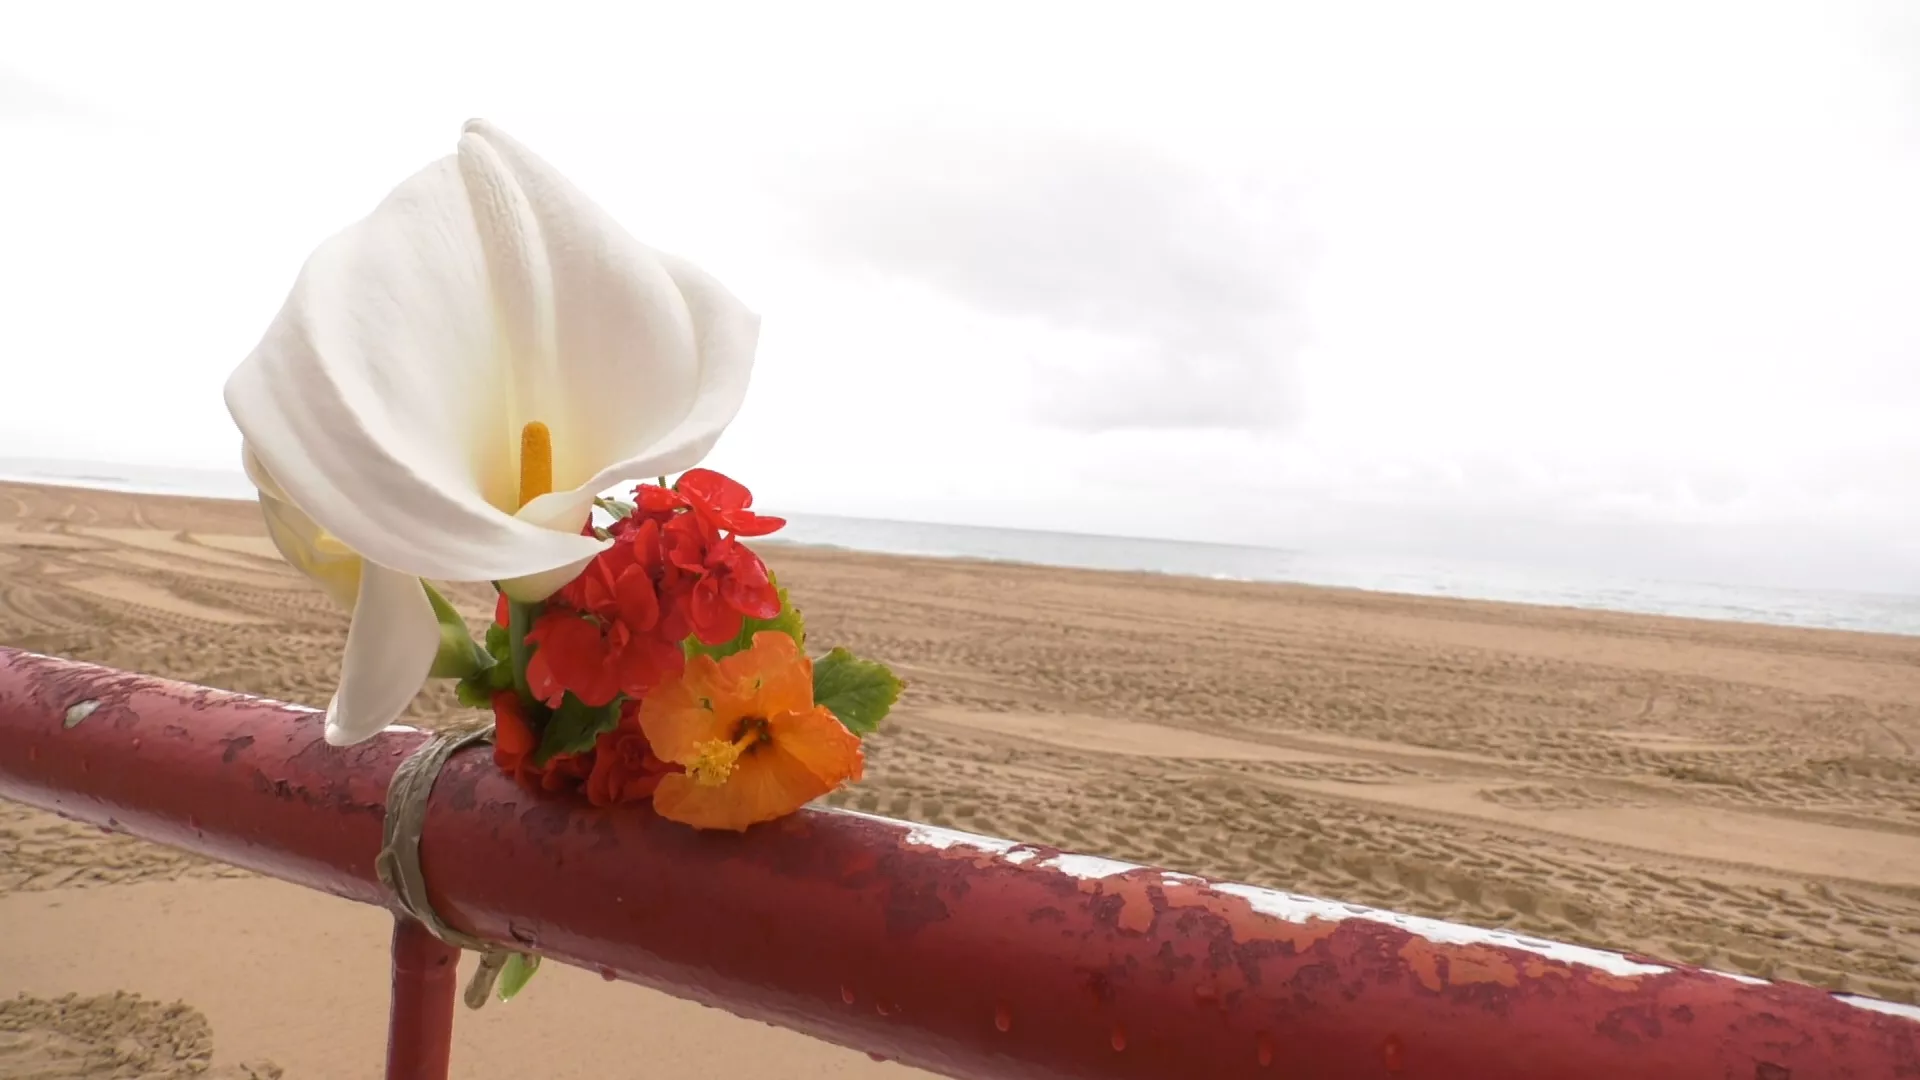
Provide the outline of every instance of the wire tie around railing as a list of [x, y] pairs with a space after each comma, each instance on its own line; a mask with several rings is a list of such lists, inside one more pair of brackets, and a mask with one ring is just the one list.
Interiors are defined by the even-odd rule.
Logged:
[[390, 781], [383, 833], [383, 846], [376, 860], [376, 872], [402, 914], [417, 921], [443, 943], [480, 953], [480, 962], [466, 988], [463, 1000], [469, 1009], [481, 1009], [492, 993], [497, 979], [513, 951], [469, 935], [445, 923], [429, 902], [419, 851], [430, 792], [451, 755], [466, 747], [491, 741], [494, 726], [490, 724], [462, 731], [435, 732], [399, 766]]

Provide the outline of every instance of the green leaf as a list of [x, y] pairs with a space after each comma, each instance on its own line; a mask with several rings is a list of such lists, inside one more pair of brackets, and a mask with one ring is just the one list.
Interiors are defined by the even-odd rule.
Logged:
[[423, 580], [422, 583], [439, 626], [440, 644], [429, 677], [465, 679], [491, 666], [494, 658], [473, 641], [464, 619], [439, 592]]
[[837, 647], [824, 657], [814, 662], [814, 696], [816, 703], [826, 706], [850, 731], [862, 737], [875, 731], [897, 700], [906, 684], [882, 664], [857, 658], [845, 648]]
[[503, 1003], [511, 1000], [522, 991], [540, 967], [540, 956], [515, 952], [508, 958], [501, 970], [496, 987], [497, 996]]
[[533, 758], [534, 765], [543, 766], [556, 755], [582, 753], [593, 748], [598, 735], [614, 728], [618, 722], [620, 707], [618, 698], [604, 706], [594, 708], [585, 705], [569, 692], [547, 722], [540, 744]]
[[507, 629], [496, 624], [489, 624], [485, 636], [485, 648], [492, 662], [489, 666], [462, 679], [456, 686], [456, 695], [461, 704], [473, 708], [490, 708], [492, 693], [512, 688], [513, 682], [510, 647]]
[[456, 686], [456, 697], [460, 704], [466, 707], [480, 709], [489, 708], [491, 701], [491, 692], [487, 685], [487, 673], [481, 673], [459, 681]]
[[800, 611], [792, 605], [787, 590], [779, 586], [770, 572], [769, 578], [775, 586], [780, 603], [780, 612], [771, 619], [746, 618], [740, 632], [730, 641], [717, 645], [707, 645], [694, 638], [689, 638], [685, 646], [688, 656], [702, 654], [719, 659], [750, 648], [755, 633], [774, 631], [786, 633], [803, 649], [805, 644], [804, 622]]

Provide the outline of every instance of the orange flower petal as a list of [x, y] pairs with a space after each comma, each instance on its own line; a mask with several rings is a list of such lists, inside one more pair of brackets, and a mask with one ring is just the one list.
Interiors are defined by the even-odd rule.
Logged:
[[751, 657], [758, 682], [752, 713], [759, 716], [769, 717], [782, 713], [803, 713], [814, 706], [812, 663], [800, 650], [791, 635], [777, 631], [763, 631], [755, 634], [750, 648], [735, 656]]
[[711, 710], [732, 722], [754, 715], [754, 700], [758, 676], [735, 661], [746, 653], [742, 652], [718, 661], [709, 656], [699, 655], [689, 658], [682, 681], [693, 695], [710, 703]]
[[[754, 646], [732, 654], [717, 661], [717, 668], [724, 679], [733, 684], [744, 683], [750, 684], [758, 680], [764, 659], [769, 653], [756, 653]], [[759, 634], [751, 645], [758, 645]]]
[[733, 682], [722, 673], [720, 665], [712, 657], [701, 654], [689, 658], [678, 683], [696, 698], [712, 699], [718, 696], [726, 696], [721, 692]]
[[762, 710], [760, 697], [769, 681], [778, 682], [780, 691], [790, 695], [797, 686], [793, 670], [796, 665], [806, 665], [806, 700], [801, 708], [811, 705], [811, 668], [790, 635], [775, 631], [762, 631], [755, 634], [750, 646], [719, 661], [721, 677], [731, 685], [738, 685], [752, 700], [751, 708], [763, 716], [774, 710]]
[[860, 779], [865, 768], [861, 740], [850, 731], [825, 706], [812, 706], [803, 711], [776, 714], [769, 719], [770, 749], [791, 757], [831, 789], [843, 783]]
[[784, 817], [831, 790], [833, 785], [820, 778], [802, 759], [779, 751], [777, 744], [761, 746], [743, 758], [724, 785], [702, 786], [683, 773], [665, 776], [653, 796], [653, 806], [660, 816], [699, 828], [743, 831], [751, 825]]
[[702, 703], [706, 688], [702, 665], [712, 668], [711, 658], [695, 657], [689, 661], [687, 672], [681, 680], [658, 688], [644, 698], [639, 711], [639, 723], [655, 754], [664, 760], [684, 765], [693, 761], [699, 744], [714, 739], [731, 739], [740, 715], [722, 713]]

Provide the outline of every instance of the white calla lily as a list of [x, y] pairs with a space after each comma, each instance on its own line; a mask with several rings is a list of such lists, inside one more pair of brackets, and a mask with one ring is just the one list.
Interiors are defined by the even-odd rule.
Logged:
[[350, 613], [356, 605], [364, 563], [362, 558], [324, 531], [308, 516], [292, 505], [249, 448], [243, 447], [243, 463], [246, 474], [257, 490], [270, 539], [286, 561], [316, 583], [344, 610]]
[[284, 556], [340, 598], [351, 579], [353, 620], [339, 688], [328, 711], [327, 741], [343, 746], [369, 737], [397, 718], [428, 677], [439, 634], [419, 579], [497, 583], [516, 600], [541, 600], [572, 578], [606, 543], [581, 534], [597, 492], [698, 465], [737, 413], [748, 384], [759, 320], [704, 271], [640, 244], [549, 165], [487, 123], [467, 124], [456, 153], [406, 180], [366, 218], [326, 241], [309, 258], [280, 314], [226, 384], [227, 405], [241, 431], [270, 531]]

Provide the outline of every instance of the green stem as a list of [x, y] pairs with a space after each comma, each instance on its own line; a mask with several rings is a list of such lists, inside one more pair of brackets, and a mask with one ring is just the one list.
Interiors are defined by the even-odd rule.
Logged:
[[529, 604], [509, 599], [509, 611], [508, 636], [514, 688], [524, 704], [530, 707], [534, 704], [527, 677], [527, 665], [531, 650], [526, 638], [539, 608], [539, 604]]
[[617, 520], [629, 517], [635, 510], [635, 506], [625, 502], [597, 496], [594, 501], [595, 505]]

